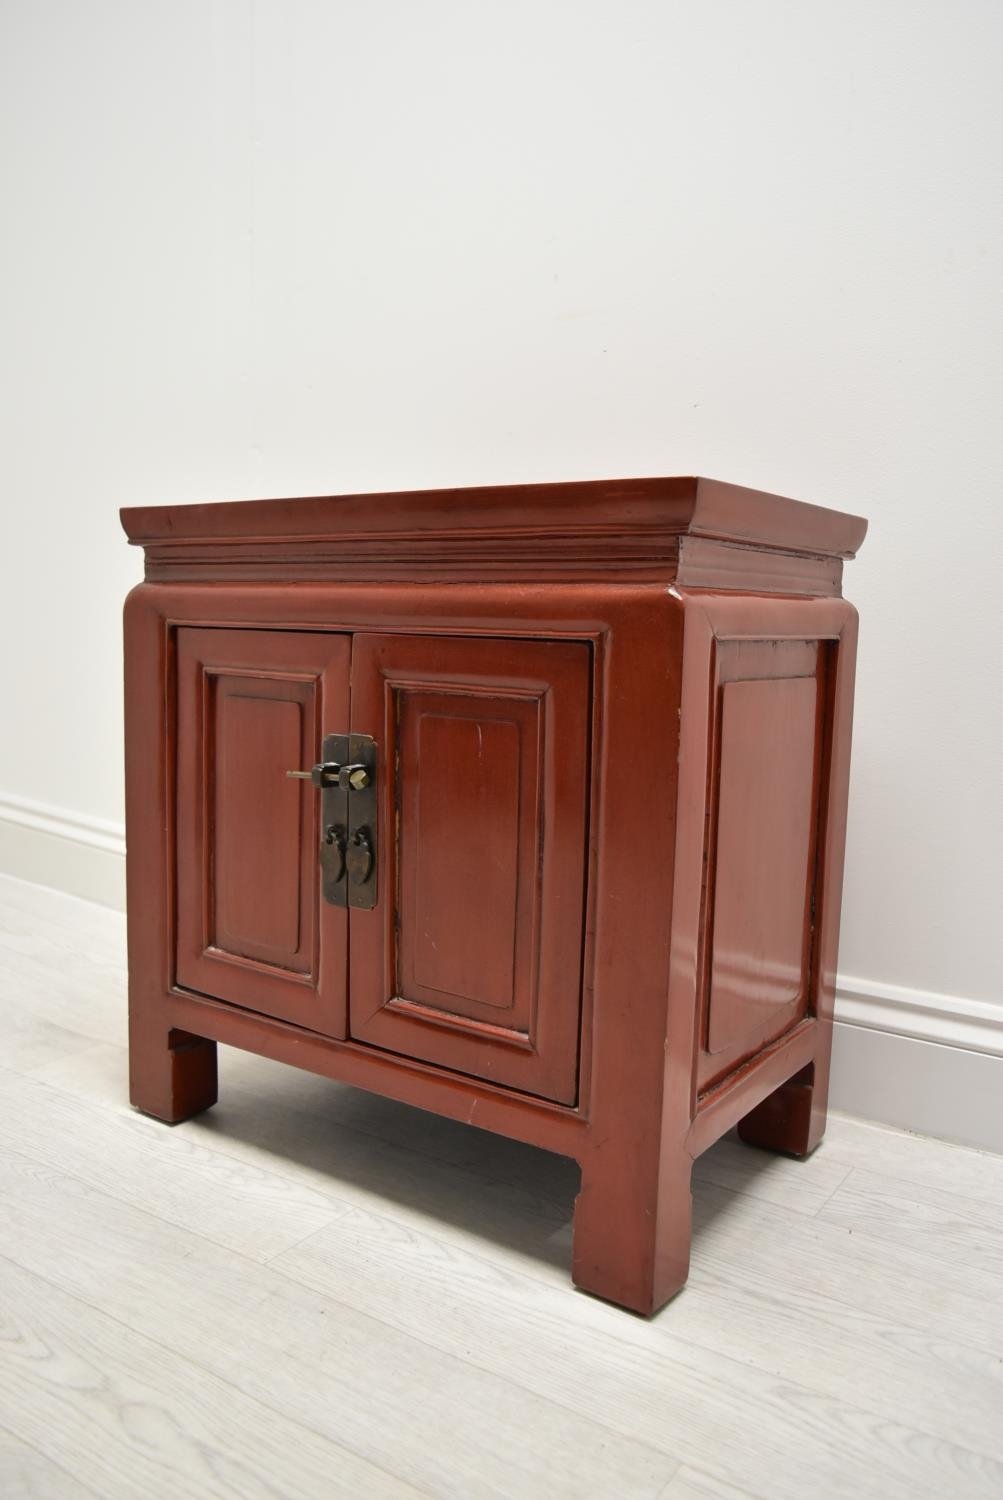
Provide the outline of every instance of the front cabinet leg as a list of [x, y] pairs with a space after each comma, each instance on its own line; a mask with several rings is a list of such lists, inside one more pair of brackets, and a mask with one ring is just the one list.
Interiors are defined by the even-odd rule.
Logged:
[[618, 1158], [611, 1150], [591, 1153], [582, 1161], [582, 1185], [575, 1207], [573, 1242], [573, 1280], [579, 1288], [642, 1314], [650, 1315], [682, 1289], [688, 1276], [692, 1223], [691, 1177], [692, 1159], [682, 1147], [664, 1152], [657, 1174], [638, 1173], [636, 1160]]
[[821, 1141], [826, 1126], [826, 1100], [816, 1081], [817, 1064], [813, 1063], [778, 1088], [749, 1113], [738, 1125], [739, 1138], [747, 1144], [760, 1148], [802, 1157], [809, 1155]]
[[152, 1031], [146, 1029], [138, 1036], [134, 1029], [130, 1042], [130, 1100], [135, 1107], [145, 1113], [170, 1124], [179, 1123], [211, 1107], [218, 1098], [216, 1043], [175, 1029], [167, 1031], [157, 1028]]

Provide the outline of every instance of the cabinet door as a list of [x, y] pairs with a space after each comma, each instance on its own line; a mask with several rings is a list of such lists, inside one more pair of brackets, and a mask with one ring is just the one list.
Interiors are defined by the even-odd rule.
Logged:
[[378, 899], [374, 911], [351, 911], [350, 1027], [354, 1039], [566, 1103], [576, 1098], [580, 1022], [590, 703], [590, 650], [585, 643], [361, 635], [354, 640], [352, 669], [352, 730], [375, 738], [380, 746]]
[[286, 771], [309, 768], [319, 759], [323, 733], [342, 731], [347, 723], [350, 645], [348, 636], [301, 632], [181, 628], [178, 633], [177, 710], [177, 982], [183, 986], [335, 1036], [345, 1036], [347, 961], [347, 913], [320, 900], [319, 882], [320, 799], [310, 783], [287, 778]]

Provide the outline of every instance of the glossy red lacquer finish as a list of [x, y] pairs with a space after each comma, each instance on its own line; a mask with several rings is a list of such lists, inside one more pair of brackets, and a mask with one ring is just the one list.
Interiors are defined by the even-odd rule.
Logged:
[[428, 636], [375, 636], [355, 635], [352, 675], [352, 729], [375, 737], [394, 773], [382, 779], [380, 842], [384, 896], [374, 911], [352, 913], [351, 1035], [358, 1040], [568, 1104], [576, 1102], [580, 1010], [590, 704], [590, 651], [587, 643]]
[[346, 1035], [347, 913], [319, 900], [319, 811], [314, 791], [285, 773], [313, 763], [325, 724], [348, 721], [350, 637], [345, 634], [185, 628], [177, 630], [177, 925], [176, 976], [178, 984], [336, 1036]]
[[[580, 1287], [650, 1313], [685, 1282], [688, 1252], [691, 1159], [736, 1122], [749, 1142], [804, 1155], [824, 1130], [846, 805], [856, 615], [839, 596], [841, 565], [864, 537], [858, 518], [706, 480], [660, 479], [124, 511], [125, 528], [147, 551], [148, 578], [126, 605], [127, 786], [132, 1100], [169, 1122], [208, 1107], [216, 1097], [215, 1042], [228, 1042], [576, 1157], [582, 1167], [572, 1269]], [[319, 756], [322, 735], [351, 730], [378, 742], [378, 898], [372, 910], [335, 908], [319, 899], [319, 794], [284, 773]]]

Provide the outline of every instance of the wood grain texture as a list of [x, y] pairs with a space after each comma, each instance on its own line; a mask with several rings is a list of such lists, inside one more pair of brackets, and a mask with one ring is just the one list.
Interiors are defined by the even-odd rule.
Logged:
[[[804, 1169], [793, 1174], [777, 1156], [763, 1155], [751, 1164], [748, 1151], [732, 1132], [715, 1143], [714, 1147], [696, 1159], [693, 1174], [694, 1182], [714, 1188], [722, 1188], [774, 1204], [796, 1214], [814, 1217], [853, 1170], [847, 1161], [837, 1158], [830, 1149], [816, 1154], [801, 1164]], [[80, 1058], [72, 1067], [77, 1072], [85, 1060]]]
[[179, 1494], [225, 1500], [264, 1500], [276, 1496], [357, 1496], [361, 1493], [402, 1500], [420, 1493], [379, 1468], [242, 1394], [190, 1361], [127, 1329], [119, 1322], [7, 1261], [0, 1268], [4, 1341], [3, 1384], [4, 1406], [14, 1422], [77, 1473], [101, 1496], [130, 1500], [139, 1494], [170, 1500]]
[[906, 1183], [913, 1182], [922, 1187], [943, 1188], [966, 1196], [1003, 1202], [1003, 1156], [956, 1146], [950, 1143], [886, 1128], [863, 1121], [840, 1117], [838, 1134], [831, 1143], [825, 1158], [852, 1166], [870, 1164], [871, 1168]]
[[72, 1473], [61, 1467], [50, 1457], [14, 1435], [4, 1427], [0, 1426], [0, 1485], [6, 1500], [100, 1500], [95, 1491], [87, 1488]]
[[[568, 1258], [567, 1230], [581, 1173], [574, 1161], [319, 1077], [297, 1075], [279, 1064], [227, 1047], [221, 1058], [226, 1108], [178, 1125], [172, 1135], [271, 1173], [278, 1162], [295, 1164], [296, 1179], [330, 1200], [339, 1214], [351, 1205], [378, 1210], [389, 1202], [402, 1204], [430, 1228], [441, 1222], [469, 1235], [472, 1243], [509, 1237], [513, 1252], [563, 1266]], [[122, 1113], [128, 1109], [128, 1060], [124, 1047], [101, 1046], [35, 1071], [31, 1076], [73, 1096]], [[527, 1193], [527, 1165], [532, 1169], [533, 1195]]]
[[[29, 1066], [32, 1041], [43, 1053], [41, 1025], [54, 1045], [51, 1055], [38, 1057], [39, 1064], [63, 1053], [102, 1042], [123, 1044], [126, 1039], [126, 965], [123, 944], [124, 922], [122, 915], [74, 898], [59, 896], [57, 919], [49, 892], [0, 874], [0, 964], [4, 978], [0, 1001], [12, 1045], [3, 1052], [6, 1065], [16, 1066], [21, 1056]], [[87, 962], [79, 962], [81, 943], [87, 951]]]
[[[151, 1243], [149, 1216], [63, 1175], [46, 1173], [20, 1157], [8, 1157], [0, 1167], [0, 1184], [11, 1209], [0, 1229], [0, 1251], [22, 1266], [29, 1257], [36, 1274], [185, 1358], [197, 1349], [200, 1366], [248, 1397], [433, 1495], [462, 1497], [555, 1496], [568, 1500], [583, 1493], [653, 1500], [677, 1465], [642, 1443], [627, 1440], [548, 1399], [540, 1400], [516, 1384], [481, 1372], [458, 1354], [444, 1355], [342, 1302], [320, 1296], [267, 1267], [219, 1249], [197, 1235], [163, 1224]], [[76, 1253], [68, 1258], [61, 1246], [70, 1224]], [[52, 1219], [56, 1199], [64, 1205], [62, 1230]]]
[[309, 1191], [291, 1193], [285, 1176], [250, 1164], [241, 1164], [194, 1142], [170, 1142], [154, 1123], [132, 1113], [116, 1118], [31, 1078], [11, 1079], [0, 1093], [0, 1128], [9, 1142], [16, 1142], [19, 1131], [30, 1144], [34, 1159], [56, 1170], [66, 1159], [67, 1141], [85, 1131], [90, 1146], [79, 1168], [82, 1177], [102, 1190], [137, 1203], [169, 1221], [196, 1230], [216, 1243], [264, 1260], [334, 1218], [340, 1209], [334, 1200]]
[[953, 1191], [914, 1184], [903, 1185], [883, 1173], [859, 1167], [852, 1171], [820, 1211], [821, 1217], [850, 1231], [897, 1243], [909, 1241], [922, 1245], [924, 1253], [951, 1260], [963, 1245], [967, 1263], [1003, 1278], [1003, 1203], [999, 1198], [969, 1197]]
[[[732, 1193], [706, 1185], [700, 1193], [695, 1224], [704, 1265], [716, 1274], [741, 1262], [743, 1277], [764, 1282], [808, 1308], [815, 1307], [822, 1275], [825, 1297], [837, 1305], [839, 1317], [856, 1328], [875, 1318], [874, 1326], [918, 1358], [1000, 1378], [999, 1350], [1003, 1345], [1003, 1311], [994, 1292], [995, 1278], [966, 1263], [952, 1266], [913, 1241], [899, 1244], [892, 1253], [880, 1237], [827, 1224], [821, 1216], [807, 1220], [749, 1195]], [[894, 1266], [894, 1287], [887, 1267]]]
[[[664, 1500], [803, 1500], [806, 1480], [819, 1500], [993, 1500], [1000, 1493], [1003, 1318], [996, 1256], [1003, 1159], [834, 1117], [821, 1149], [803, 1163], [746, 1150], [728, 1138], [695, 1164], [693, 1269], [687, 1289], [653, 1322], [634, 1319], [565, 1285], [576, 1168], [546, 1152], [238, 1052], [224, 1052], [221, 1109], [165, 1132], [127, 1112], [124, 1048], [101, 1041], [20, 1075], [0, 1074], [0, 1267], [0, 1283], [18, 1331], [0, 1343], [0, 1398], [13, 1444], [0, 1441], [0, 1475], [25, 1472], [27, 1442], [38, 1475], [61, 1474], [60, 1461], [97, 1495], [177, 1494], [255, 1493], [239, 1465], [240, 1449], [269, 1495], [389, 1494], [610, 1497], [638, 1495]], [[285, 1181], [275, 1206], [323, 1201], [337, 1216], [260, 1262], [264, 1244], [236, 1195], [225, 1203], [231, 1226], [216, 1245], [195, 1222], [211, 1182], [253, 1185], [255, 1172]], [[201, 1154], [217, 1159], [204, 1169], [207, 1191], [182, 1221], [169, 1183], [183, 1183]], [[0, 1023], [18, 1007], [27, 1038], [37, 1012], [8, 978], [0, 952]], [[88, 984], [87, 922], [66, 926], [79, 960], [62, 985]], [[137, 1157], [130, 1124], [163, 1144], [159, 1162]], [[96, 939], [95, 974], [115, 955]], [[25, 1339], [42, 1359], [24, 1374]], [[64, 898], [46, 901], [50, 929]], [[56, 947], [53, 936], [39, 936], [36, 955]]]
[[684, 1466], [665, 1488], [658, 1500], [757, 1500], [750, 1490], [732, 1485], [702, 1470]]
[[86, 1037], [40, 1018], [28, 1020], [21, 1009], [16, 1009], [5, 1024], [0, 1066], [14, 1071], [25, 1072], [45, 1065], [63, 1056], [72, 1056], [93, 1046], [93, 1038]]
[[215, 1500], [274, 1500], [274, 1496], [353, 1497], [363, 1494], [394, 1500], [417, 1500], [420, 1492], [358, 1456], [245, 1396], [191, 1360], [169, 1353], [161, 1342], [137, 1334], [116, 1320], [7, 1260], [0, 1260], [0, 1321], [4, 1357], [0, 1362], [0, 1396], [7, 1419], [62, 1467], [81, 1478], [102, 1500], [175, 1499], [179, 1494]]
[[[479, 1255], [362, 1210], [280, 1256], [274, 1264], [316, 1289], [363, 1302], [392, 1324], [433, 1343], [475, 1342], [472, 1359], [495, 1372], [512, 1369], [524, 1356], [524, 1330], [533, 1329], [534, 1365], [521, 1379], [624, 1431], [643, 1431], [651, 1442], [667, 1441], [690, 1463], [713, 1453], [716, 1468], [741, 1483], [749, 1453], [751, 1426], [764, 1446], [777, 1423], [771, 1404], [779, 1395], [768, 1379], [777, 1362], [776, 1327], [779, 1318], [785, 1329], [784, 1383], [804, 1425], [797, 1443], [815, 1446], [813, 1472], [823, 1494], [866, 1483], [869, 1470], [884, 1475], [890, 1493], [908, 1493], [911, 1470], [909, 1447], [927, 1440], [940, 1451], [943, 1476], [964, 1471], [968, 1443], [983, 1451], [985, 1480], [1003, 1474], [1000, 1443], [989, 1437], [1000, 1394], [1000, 1381], [946, 1368], [916, 1370], [909, 1349], [889, 1349], [878, 1328], [851, 1339], [842, 1335], [840, 1311], [821, 1300], [814, 1316], [783, 1312], [783, 1288], [703, 1277], [699, 1271], [670, 1319], [662, 1319], [651, 1339], [617, 1334], [608, 1313], [573, 1318], [563, 1288], [545, 1285], [508, 1260], [503, 1247], [486, 1247]], [[712, 1420], [697, 1410], [704, 1378], [717, 1379], [719, 1400], [742, 1409], [746, 1421], [730, 1446]], [[783, 1494], [796, 1489], [798, 1455], [760, 1457]], [[807, 1399], [798, 1400], [797, 1387], [815, 1392], [827, 1437], [806, 1413]], [[391, 1259], [405, 1274], [389, 1285], [377, 1269]], [[595, 1388], [590, 1381], [598, 1339], [605, 1379]], [[966, 1391], [972, 1405], [959, 1417], [956, 1400]], [[826, 1351], [825, 1373], [815, 1372], [821, 1348]], [[673, 1416], [663, 1409], [670, 1391]], [[873, 1428], [864, 1411], [881, 1418]]]

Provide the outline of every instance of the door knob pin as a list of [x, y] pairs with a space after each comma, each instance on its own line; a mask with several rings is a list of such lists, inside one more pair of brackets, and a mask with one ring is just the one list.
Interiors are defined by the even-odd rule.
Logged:
[[322, 762], [317, 764], [310, 770], [287, 770], [286, 777], [310, 781], [320, 790], [336, 786], [344, 790], [364, 790], [371, 784], [371, 773], [369, 767], [361, 763], [343, 765], [333, 762]]

